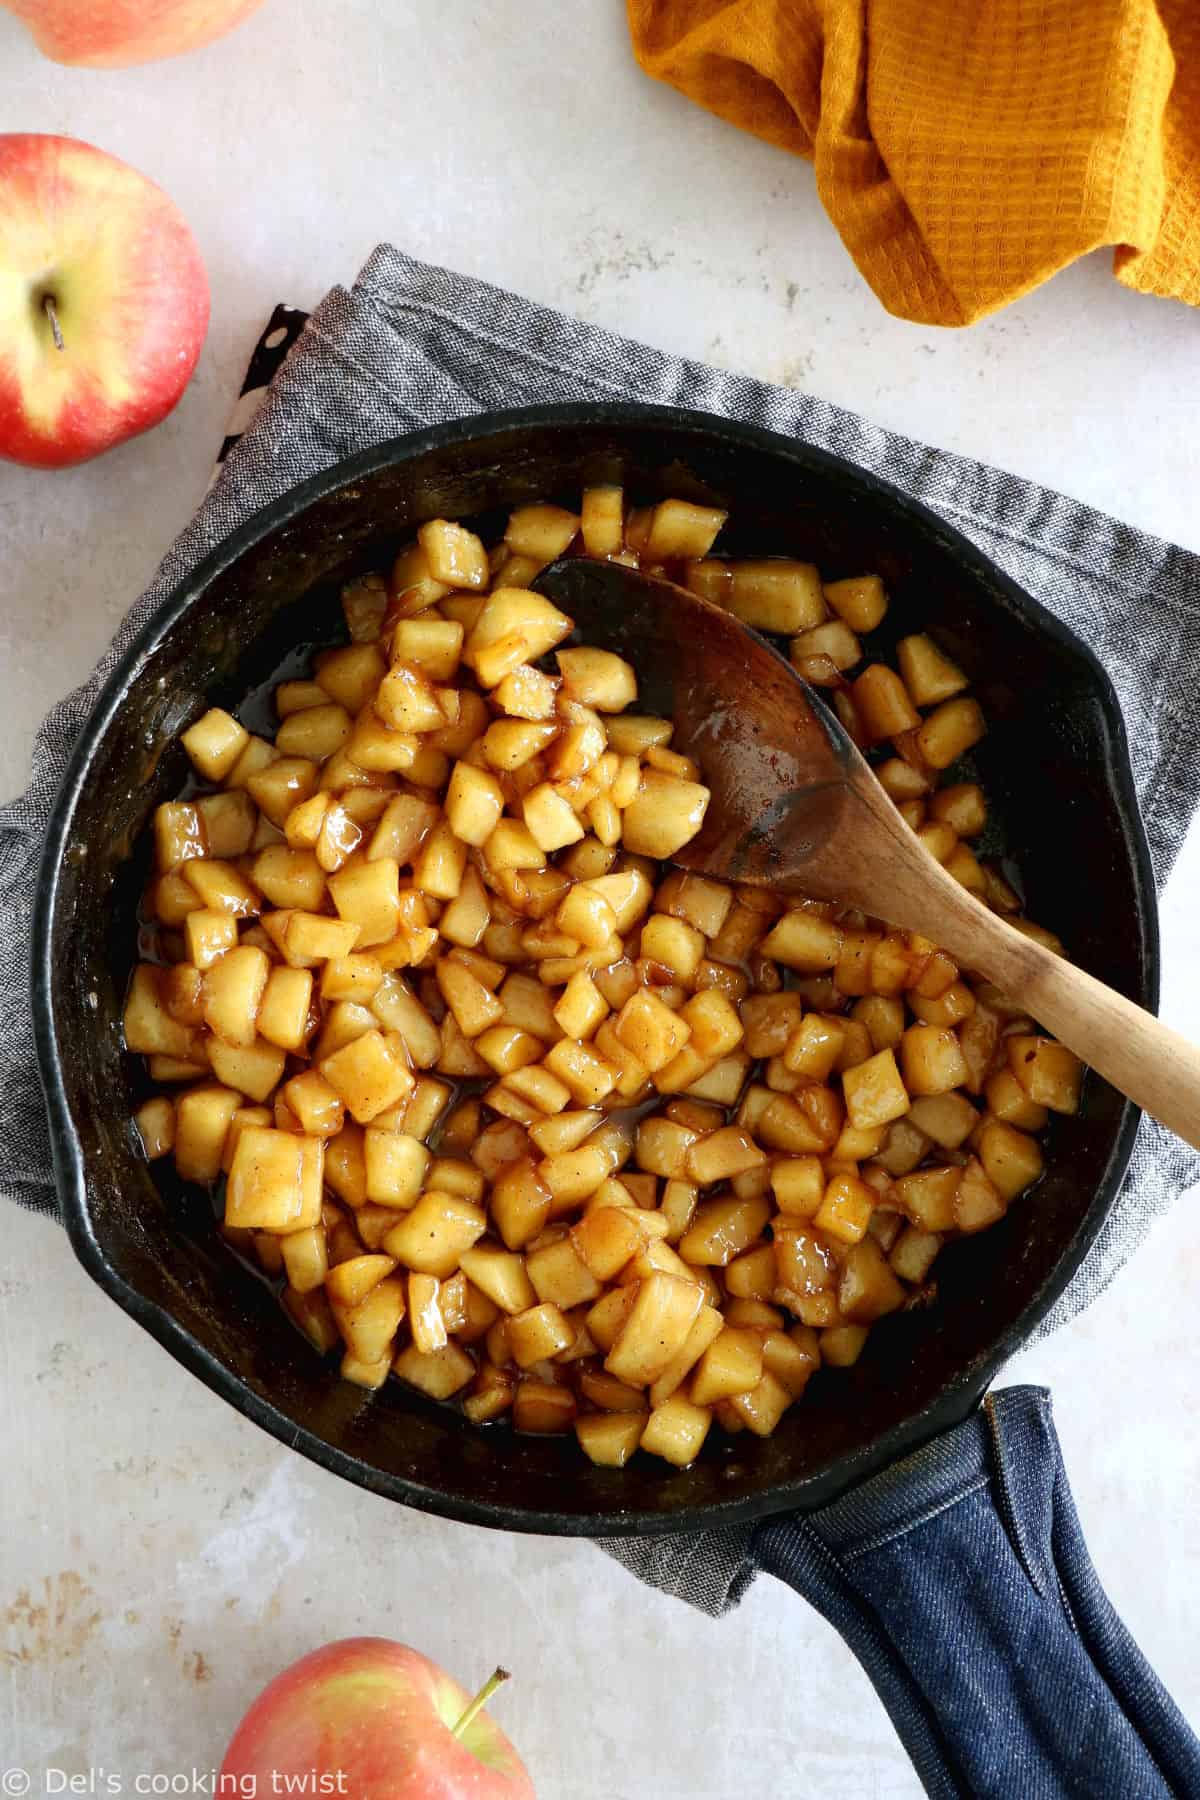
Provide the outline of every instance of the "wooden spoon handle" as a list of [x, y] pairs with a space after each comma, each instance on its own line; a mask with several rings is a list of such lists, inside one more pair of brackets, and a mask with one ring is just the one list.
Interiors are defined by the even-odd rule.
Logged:
[[1200, 1048], [1136, 1004], [1061, 957], [1015, 930], [946, 877], [958, 893], [937, 892], [938, 905], [927, 904], [923, 930], [963, 965], [980, 972], [1028, 1010], [1031, 1016], [1133, 1101], [1194, 1147], [1200, 1150]]

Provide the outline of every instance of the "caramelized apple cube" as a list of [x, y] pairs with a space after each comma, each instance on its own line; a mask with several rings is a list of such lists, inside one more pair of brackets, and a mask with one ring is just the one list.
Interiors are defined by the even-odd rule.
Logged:
[[358, 1123], [367, 1124], [379, 1114], [396, 1105], [410, 1094], [414, 1085], [412, 1076], [396, 1045], [377, 1030], [369, 1030], [321, 1061], [319, 1070]]
[[202, 778], [215, 784], [221, 783], [231, 771], [249, 741], [249, 733], [227, 712], [214, 707], [181, 734], [181, 741], [195, 768]]
[[962, 1085], [966, 1080], [968, 1071], [959, 1040], [953, 1028], [919, 1023], [906, 1029], [900, 1043], [900, 1060], [905, 1088], [914, 1096], [942, 1094]]
[[445, 808], [448, 822], [456, 837], [469, 845], [482, 847], [499, 821], [504, 807], [504, 795], [499, 782], [490, 772], [463, 761], [455, 763], [445, 800]]
[[390, 1360], [386, 1355], [372, 1362], [366, 1362], [354, 1355], [353, 1351], [347, 1350], [343, 1356], [340, 1367], [341, 1378], [372, 1392], [383, 1386], [391, 1370]]
[[787, 1386], [768, 1370], [756, 1386], [748, 1392], [730, 1397], [728, 1402], [750, 1432], [762, 1437], [770, 1436], [776, 1428], [783, 1414], [792, 1403], [792, 1395]]
[[134, 1115], [134, 1122], [147, 1159], [153, 1161], [171, 1152], [175, 1143], [175, 1107], [170, 1099], [162, 1096], [149, 1099], [138, 1108]]
[[198, 1048], [198, 1038], [192, 1029], [172, 1016], [165, 1002], [163, 972], [151, 964], [139, 964], [133, 971], [123, 1017], [123, 1028], [126, 1048], [133, 1053], [188, 1060]]
[[821, 1360], [816, 1335], [813, 1329], [800, 1325], [789, 1334], [777, 1329], [766, 1331], [762, 1337], [764, 1371], [774, 1376], [795, 1400], [801, 1396]]
[[1031, 1100], [1025, 1088], [1008, 1067], [995, 1071], [987, 1080], [984, 1091], [988, 1110], [999, 1119], [1024, 1131], [1035, 1132], [1043, 1130], [1048, 1120], [1047, 1108]]
[[763, 955], [803, 973], [816, 973], [836, 966], [841, 955], [843, 934], [841, 928], [827, 919], [804, 909], [796, 909], [783, 915], [763, 940], [761, 948]]
[[326, 1290], [332, 1303], [337, 1307], [351, 1309], [358, 1306], [384, 1278], [390, 1275], [395, 1267], [395, 1260], [387, 1254], [357, 1255], [338, 1263], [330, 1270], [326, 1279]]
[[979, 1113], [962, 1092], [953, 1091], [945, 1093], [921, 1098], [913, 1102], [909, 1115], [910, 1122], [927, 1137], [945, 1149], [959, 1149], [979, 1122]]
[[939, 1233], [924, 1231], [911, 1224], [905, 1226], [890, 1250], [889, 1261], [894, 1272], [905, 1281], [919, 1286], [925, 1279], [944, 1241]]
[[[463, 1257], [484, 1233], [487, 1222], [483, 1207], [464, 1197], [432, 1189], [423, 1194], [413, 1207], [393, 1226], [384, 1239], [384, 1249], [409, 1269], [447, 1279], [463, 1264]], [[481, 1288], [484, 1284], [468, 1268], [468, 1274]]]
[[[234, 1227], [283, 1233], [315, 1226], [319, 1222], [324, 1148], [318, 1141], [274, 1129], [251, 1127], [241, 1132], [226, 1185], [225, 1224]], [[179, 1104], [179, 1128], [184, 1124], [183, 1107], [192, 1096], [183, 1096]], [[228, 1111], [227, 1127], [236, 1108], [236, 1096], [229, 1096], [235, 1103]]]
[[390, 1208], [407, 1210], [417, 1202], [430, 1160], [430, 1152], [419, 1139], [404, 1132], [388, 1131], [369, 1126], [364, 1135], [363, 1144], [365, 1164], [366, 1195], [371, 1202]]
[[980, 1126], [976, 1142], [979, 1159], [986, 1174], [1006, 1202], [1013, 1200], [1040, 1177], [1044, 1164], [1043, 1154], [1037, 1140], [997, 1119], [990, 1119]]
[[[276, 747], [283, 758], [300, 760], [312, 766], [330, 757], [345, 745], [351, 734], [352, 721], [344, 706], [331, 703], [295, 712], [282, 721], [276, 733]], [[269, 782], [279, 765], [275, 764], [256, 777], [251, 777], [247, 784], [262, 808], [272, 817], [270, 805], [260, 795], [267, 790], [261, 784]], [[316, 784], [307, 787], [307, 776], [303, 785], [296, 790], [295, 799], [303, 798], [305, 785], [310, 794]], [[287, 805], [281, 794], [279, 811]]]
[[307, 1038], [313, 983], [311, 972], [305, 969], [275, 966], [270, 971], [258, 1009], [257, 1028], [259, 1034], [273, 1044], [287, 1051], [300, 1051]]
[[897, 649], [897, 658], [904, 681], [913, 701], [919, 706], [932, 706], [951, 698], [967, 687], [967, 678], [960, 668], [947, 657], [927, 634], [914, 634], [900, 640]]
[[579, 1254], [569, 1236], [526, 1254], [526, 1271], [539, 1300], [552, 1302], [565, 1311], [596, 1299], [601, 1291], [601, 1285]]
[[981, 709], [974, 700], [961, 697], [945, 701], [926, 717], [917, 734], [917, 744], [921, 755], [930, 767], [939, 770], [947, 767], [977, 743], [986, 733], [986, 726]]
[[572, 1228], [570, 1238], [576, 1252], [593, 1276], [601, 1283], [614, 1279], [631, 1259], [645, 1247], [646, 1238], [636, 1212], [608, 1205], [589, 1212]]
[[615, 1083], [615, 1073], [611, 1066], [589, 1046], [564, 1038], [552, 1046], [544, 1058], [544, 1067], [568, 1088], [573, 1098], [582, 1106], [594, 1106], [611, 1094]]
[[300, 1294], [307, 1294], [321, 1287], [328, 1272], [325, 1231], [320, 1227], [312, 1227], [285, 1235], [278, 1242], [288, 1283], [293, 1290]]
[[900, 1307], [904, 1300], [904, 1290], [891, 1268], [879, 1244], [869, 1234], [850, 1247], [841, 1266], [838, 1284], [838, 1307], [843, 1316], [853, 1322], [869, 1323]]
[[607, 944], [617, 929], [616, 915], [604, 896], [593, 888], [577, 882], [572, 885], [558, 907], [555, 917], [558, 928], [568, 937], [587, 947], [596, 948]]
[[732, 580], [726, 604], [744, 622], [760, 630], [792, 635], [818, 626], [826, 616], [825, 598], [818, 570], [814, 565], [780, 557], [731, 563]]
[[778, 1210], [790, 1218], [813, 1218], [824, 1198], [825, 1180], [820, 1159], [814, 1155], [774, 1159], [771, 1169], [771, 1184]]
[[645, 1418], [645, 1412], [624, 1412], [602, 1411], [577, 1417], [574, 1422], [575, 1432], [581, 1448], [592, 1463], [604, 1467], [623, 1468], [639, 1445]]
[[771, 1297], [777, 1285], [775, 1256], [773, 1243], [762, 1243], [738, 1255], [725, 1267], [724, 1282], [726, 1294], [737, 1300], [751, 1300], [765, 1302]]
[[1008, 1038], [1005, 1045], [1010, 1070], [1033, 1103], [1064, 1115], [1078, 1112], [1083, 1069], [1080, 1060], [1063, 1045], [1047, 1037], [1030, 1034], [1016, 1034]]
[[513, 1359], [521, 1370], [527, 1370], [539, 1362], [552, 1359], [574, 1342], [576, 1332], [558, 1306], [549, 1302], [542, 1302], [511, 1317], [509, 1321], [509, 1341]]
[[639, 791], [622, 813], [623, 843], [627, 851], [664, 860], [671, 858], [701, 830], [711, 793], [708, 787], [696, 781], [681, 779], [652, 768], [643, 769]]
[[589, 1141], [575, 1148], [547, 1157], [538, 1167], [538, 1177], [552, 1195], [551, 1218], [573, 1209], [598, 1190], [610, 1174], [610, 1162], [603, 1146]]
[[574, 1395], [568, 1387], [526, 1377], [518, 1382], [513, 1405], [513, 1425], [517, 1431], [539, 1434], [557, 1434], [570, 1430], [575, 1420], [577, 1407]]
[[635, 1157], [640, 1169], [651, 1175], [683, 1180], [687, 1179], [687, 1156], [698, 1135], [695, 1131], [664, 1117], [652, 1115], [641, 1120], [637, 1126]]
[[445, 1348], [448, 1341], [448, 1334], [439, 1299], [441, 1285], [436, 1277], [418, 1272], [410, 1272], [407, 1278], [407, 1311], [413, 1346], [419, 1352], [427, 1355]]
[[955, 1218], [959, 1230], [967, 1234], [986, 1229], [997, 1222], [1007, 1210], [1007, 1200], [985, 1170], [978, 1158], [971, 1157], [963, 1167], [955, 1197]]
[[624, 521], [623, 512], [624, 497], [622, 488], [615, 484], [599, 484], [584, 488], [582, 497], [580, 522], [584, 548], [591, 557], [615, 556], [622, 550]]
[[681, 1468], [689, 1466], [698, 1456], [712, 1422], [712, 1413], [677, 1393], [651, 1412], [641, 1434], [640, 1447]]
[[328, 878], [328, 890], [341, 921], [359, 928], [352, 948], [365, 949], [389, 942], [396, 935], [401, 919], [398, 865], [392, 858], [381, 858], [346, 868]]
[[522, 1256], [490, 1244], [476, 1244], [463, 1250], [460, 1260], [464, 1272], [474, 1286], [506, 1314], [514, 1315], [532, 1308], [541, 1297], [530, 1278], [530, 1273]]
[[690, 1040], [691, 1026], [648, 989], [638, 989], [626, 1003], [616, 1017], [614, 1028], [617, 1036], [642, 1066], [651, 1074], [665, 1067]]
[[700, 1359], [691, 1381], [690, 1398], [698, 1406], [711, 1406], [715, 1401], [756, 1388], [763, 1375], [763, 1348], [761, 1335], [752, 1330], [724, 1327]]
[[860, 1064], [845, 1071], [842, 1084], [848, 1119], [855, 1128], [867, 1128], [885, 1125], [903, 1116], [910, 1109], [909, 1095], [898, 1069], [893, 1051], [889, 1048], [878, 1052]]
[[345, 1124], [345, 1110], [341, 1099], [318, 1070], [309, 1068], [290, 1080], [282, 1090], [282, 1096], [304, 1132], [311, 1137], [325, 1138], [337, 1135]]
[[[182, 1179], [199, 1183], [209, 1183], [216, 1180], [221, 1171], [226, 1136], [233, 1117], [241, 1103], [240, 1095], [226, 1087], [209, 1085], [193, 1088], [181, 1095], [175, 1105], [175, 1132], [174, 1157], [176, 1169]], [[235, 1219], [228, 1222], [235, 1225], [242, 1221]]]
[[261, 899], [256, 889], [232, 863], [214, 858], [196, 857], [183, 864], [183, 876], [207, 908], [226, 912], [237, 918], [253, 917], [261, 911]]
[[[683, 1345], [704, 1301], [704, 1291], [698, 1284], [658, 1270], [636, 1285], [636, 1296], [604, 1362], [607, 1371], [633, 1386], [648, 1386], [662, 1373]], [[589, 1328], [596, 1337], [592, 1322], [594, 1310], [589, 1315]]]
[[691, 1035], [687, 1046], [706, 1059], [724, 1060], [743, 1041], [744, 1029], [736, 1009], [727, 996], [713, 987], [693, 996], [679, 1009], [678, 1019], [689, 1027]]
[[605, 1352], [611, 1349], [632, 1308], [638, 1289], [638, 1285], [631, 1283], [609, 1289], [586, 1312], [585, 1321], [588, 1332], [599, 1350]]
[[480, 537], [460, 524], [442, 519], [435, 519], [424, 524], [418, 530], [417, 539], [426, 561], [430, 578], [436, 583], [455, 589], [481, 589], [487, 586], [489, 572], [487, 553]]
[[865, 633], [875, 629], [886, 614], [888, 603], [882, 581], [878, 575], [864, 575], [842, 579], [824, 584], [825, 599], [834, 612], [856, 632]]
[[447, 1400], [466, 1386], [475, 1374], [475, 1365], [470, 1355], [456, 1343], [450, 1342], [442, 1349], [425, 1354], [412, 1345], [397, 1353], [392, 1365], [394, 1373], [405, 1382], [435, 1400]]
[[486, 600], [464, 647], [463, 661], [473, 670], [483, 688], [492, 688], [521, 664], [535, 662], [569, 635], [573, 622], [544, 598], [526, 589], [507, 588], [496, 591]]
[[838, 1172], [829, 1182], [819, 1207], [813, 1214], [813, 1226], [830, 1237], [838, 1238], [842, 1244], [857, 1244], [864, 1235], [876, 1205], [876, 1194], [872, 1188], [849, 1172]]
[[942, 1233], [953, 1229], [956, 1223], [955, 1198], [962, 1172], [957, 1166], [916, 1171], [903, 1176], [893, 1183], [893, 1196], [913, 1225], [926, 1232]]
[[250, 945], [244, 945], [226, 952], [207, 972], [204, 983], [203, 1006], [205, 1022], [211, 1031], [228, 1045], [246, 1046], [253, 1044], [256, 1036], [256, 1020], [270, 971], [269, 960], [262, 950]]

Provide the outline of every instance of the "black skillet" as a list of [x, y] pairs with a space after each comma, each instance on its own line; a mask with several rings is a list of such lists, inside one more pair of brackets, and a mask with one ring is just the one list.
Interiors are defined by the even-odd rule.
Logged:
[[[77, 1255], [100, 1286], [212, 1389], [288, 1445], [369, 1490], [442, 1515], [506, 1529], [569, 1535], [689, 1531], [817, 1505], [966, 1417], [1077, 1270], [1118, 1191], [1136, 1132], [1137, 1110], [1093, 1077], [1081, 1117], [1055, 1120], [1046, 1176], [999, 1226], [942, 1252], [935, 1306], [884, 1320], [853, 1370], [822, 1372], [771, 1439], [713, 1440], [693, 1467], [674, 1474], [641, 1457], [619, 1473], [587, 1465], [572, 1441], [513, 1436], [504, 1425], [480, 1431], [393, 1383], [372, 1398], [340, 1380], [295, 1331], [270, 1293], [217, 1239], [208, 1200], [140, 1159], [130, 1121], [139, 1075], [121, 1049], [119, 1014], [136, 943], [135, 906], [148, 869], [147, 820], [187, 776], [178, 730], [211, 703], [235, 710], [301, 646], [330, 644], [342, 631], [337, 589], [351, 574], [381, 565], [422, 519], [443, 514], [494, 528], [513, 504], [546, 495], [572, 501], [585, 483], [617, 479], [639, 501], [675, 494], [729, 507], [728, 549], [791, 553], [817, 562], [828, 577], [877, 570], [893, 598], [882, 636], [925, 626], [967, 671], [991, 724], [977, 764], [1028, 890], [1029, 913], [1059, 933], [1085, 968], [1152, 1010], [1159, 986], [1155, 894], [1116, 698], [1101, 665], [1076, 638], [935, 515], [843, 461], [763, 431], [671, 408], [571, 405], [448, 424], [365, 452], [289, 492], [230, 537], [175, 593], [109, 679], [71, 759], [49, 828], [33, 929], [33, 1002], [62, 1212]], [[654, 705], [653, 671], [641, 671], [646, 704]]]

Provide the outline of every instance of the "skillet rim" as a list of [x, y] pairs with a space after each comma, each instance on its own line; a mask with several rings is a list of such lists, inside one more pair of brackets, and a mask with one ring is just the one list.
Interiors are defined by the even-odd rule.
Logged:
[[70, 826], [95, 756], [143, 663], [201, 600], [211, 583], [250, 549], [339, 489], [391, 467], [452, 446], [486, 441], [514, 430], [604, 428], [665, 431], [705, 438], [788, 461], [800, 472], [817, 471], [899, 518], [900, 525], [952, 555], [969, 580], [1002, 591], [1009, 605], [1083, 667], [1101, 708], [1113, 755], [1107, 772], [1134, 876], [1143, 1004], [1157, 1010], [1161, 966], [1157, 901], [1151, 859], [1135, 791], [1124, 719], [1109, 675], [1089, 646], [933, 510], [875, 474], [834, 453], [763, 428], [691, 409], [624, 402], [558, 404], [480, 413], [391, 439], [337, 462], [274, 499], [221, 541], [176, 588], [138, 634], [104, 684], [68, 761], [50, 816], [40, 867], [31, 936], [31, 997], [38, 1065], [47, 1103], [52, 1159], [62, 1215], [75, 1255], [96, 1284], [185, 1367], [253, 1423], [337, 1476], [419, 1510], [477, 1525], [560, 1537], [657, 1535], [745, 1523], [793, 1509], [809, 1511], [968, 1417], [1003, 1364], [1025, 1343], [1077, 1272], [1107, 1218], [1132, 1155], [1141, 1110], [1125, 1101], [1110, 1156], [1077, 1232], [1043, 1286], [992, 1347], [943, 1386], [927, 1405], [817, 1476], [775, 1483], [739, 1500], [683, 1507], [673, 1512], [566, 1513], [449, 1496], [429, 1484], [380, 1470], [295, 1423], [231, 1371], [160, 1306], [123, 1280], [95, 1235], [88, 1205], [86, 1173], [68, 1102], [56, 1036], [52, 949], [61, 870]]

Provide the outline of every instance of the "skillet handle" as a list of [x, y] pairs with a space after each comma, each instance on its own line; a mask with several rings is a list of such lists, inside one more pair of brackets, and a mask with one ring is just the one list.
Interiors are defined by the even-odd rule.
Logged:
[[1064, 1469], [1046, 1389], [1017, 1387], [992, 1394], [969, 1420], [814, 1514], [769, 1519], [753, 1534], [751, 1560], [793, 1587], [832, 1623], [864, 1666], [929, 1794], [943, 1800], [988, 1796], [997, 1800], [1132, 1796], [1147, 1800], [1200, 1794], [1200, 1744], [1112, 1608], [1090, 1562]]

